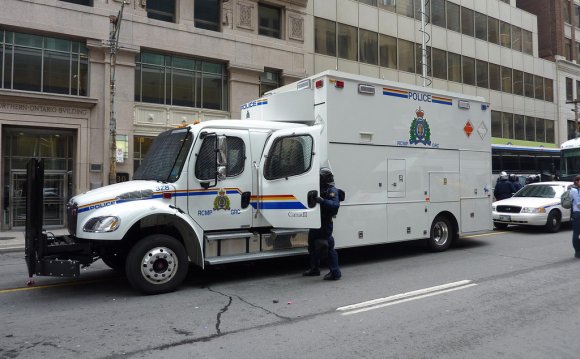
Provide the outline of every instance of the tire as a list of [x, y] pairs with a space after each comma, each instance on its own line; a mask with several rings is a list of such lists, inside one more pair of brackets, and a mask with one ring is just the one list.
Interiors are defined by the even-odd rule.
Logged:
[[188, 258], [183, 244], [171, 236], [160, 234], [157, 234], [148, 236], [136, 243], [130, 251], [127, 258], [125, 271], [128, 280], [134, 288], [145, 294], [156, 294], [168, 292], [175, 290], [183, 281], [187, 275], [188, 267]]
[[125, 265], [127, 256], [119, 253], [107, 253], [101, 255], [101, 258], [104, 263], [112, 269], [118, 272], [124, 272], [125, 270]]
[[497, 222], [493, 222], [495, 228], [501, 230], [503, 230], [507, 228], [508, 226], [508, 224], [506, 223]]
[[431, 226], [430, 237], [426, 241], [427, 246], [429, 250], [435, 252], [439, 252], [447, 250], [450, 246], [454, 240], [456, 234], [453, 226], [447, 216], [438, 215], [434, 220]]
[[561, 220], [562, 216], [561, 213], [557, 210], [553, 210], [549, 213], [548, 217], [547, 222], [545, 226], [545, 230], [550, 233], [553, 233], [558, 232], [561, 227]]

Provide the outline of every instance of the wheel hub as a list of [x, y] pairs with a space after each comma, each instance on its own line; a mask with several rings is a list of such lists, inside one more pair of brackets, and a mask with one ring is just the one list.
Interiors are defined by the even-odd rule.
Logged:
[[141, 272], [144, 278], [149, 282], [155, 284], [162, 284], [169, 281], [177, 271], [178, 263], [177, 257], [173, 251], [166, 247], [157, 247], [146, 252], [142, 260]]
[[438, 222], [434, 227], [434, 240], [437, 245], [442, 245], [446, 243], [449, 237], [449, 229], [445, 222]]

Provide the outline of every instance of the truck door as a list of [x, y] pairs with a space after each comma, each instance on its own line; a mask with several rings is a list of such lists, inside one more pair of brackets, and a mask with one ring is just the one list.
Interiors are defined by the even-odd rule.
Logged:
[[[193, 152], [195, 161], [188, 191], [188, 207], [191, 217], [205, 230], [250, 228], [252, 224], [252, 209], [250, 202], [252, 183], [252, 174], [249, 135], [248, 130], [218, 129], [206, 129], [206, 135], [196, 142]], [[225, 173], [221, 179], [216, 178], [216, 142], [220, 137], [223, 142], [225, 135], [226, 159]]]
[[258, 193], [252, 200], [252, 205], [257, 211], [271, 226], [279, 228], [320, 228], [320, 210], [315, 201], [319, 191], [319, 157], [316, 152], [319, 147], [320, 126], [275, 131], [266, 144], [260, 164]]

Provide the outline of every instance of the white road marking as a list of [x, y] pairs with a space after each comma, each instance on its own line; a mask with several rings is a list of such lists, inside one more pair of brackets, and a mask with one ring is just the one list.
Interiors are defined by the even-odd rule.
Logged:
[[404, 293], [354, 304], [337, 308], [337, 311], [342, 311], [341, 315], [347, 315], [356, 314], [397, 304], [419, 299], [450, 292], [475, 286], [478, 285], [469, 280], [460, 281], [432, 287]]

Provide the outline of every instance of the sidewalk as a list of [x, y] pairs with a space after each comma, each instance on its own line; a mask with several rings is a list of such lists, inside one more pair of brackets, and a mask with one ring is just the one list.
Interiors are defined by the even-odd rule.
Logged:
[[[24, 229], [20, 229], [22, 230], [17, 230], [0, 232], [0, 253], [19, 252], [23, 252], [25, 245], [25, 239], [24, 241], [25, 234]], [[57, 235], [68, 234], [67, 230], [63, 228], [58, 228], [60, 229], [48, 230], [46, 231]]]

